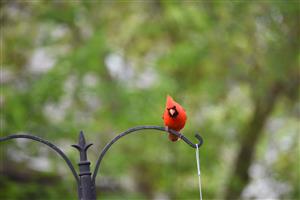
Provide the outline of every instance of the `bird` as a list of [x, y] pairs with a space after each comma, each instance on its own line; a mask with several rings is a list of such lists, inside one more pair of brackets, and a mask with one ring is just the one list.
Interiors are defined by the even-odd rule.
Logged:
[[[167, 129], [172, 129], [178, 132], [182, 129], [184, 128], [187, 118], [186, 112], [185, 111], [182, 106], [175, 101], [173, 99], [170, 95], [167, 95], [166, 104], [166, 106], [163, 115], [164, 124], [166, 128], [167, 132], [169, 130]], [[168, 135], [169, 140], [173, 141], [174, 142], [179, 140], [179, 137], [169, 132], [169, 137]]]

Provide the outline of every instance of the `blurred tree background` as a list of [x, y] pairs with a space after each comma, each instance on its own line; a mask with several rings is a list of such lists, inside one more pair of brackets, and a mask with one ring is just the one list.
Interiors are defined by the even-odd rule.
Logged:
[[[89, 158], [93, 165], [104, 145], [117, 134], [131, 127], [139, 125], [164, 125], [161, 118], [167, 93], [184, 106], [188, 114], [188, 120], [183, 133], [192, 140], [196, 131], [204, 137], [204, 144], [200, 151], [204, 199], [299, 199], [299, 159], [299, 115], [300, 111], [299, 96], [299, 60], [300, 8], [299, 1], [214, 1], [68, 1], [7, 1], [1, 0], [1, 136], [24, 133], [36, 135], [54, 142], [68, 154], [75, 166], [78, 158], [77, 151], [69, 146], [76, 143], [79, 131], [84, 130], [87, 140], [94, 143], [89, 152]], [[112, 147], [103, 161], [97, 180], [98, 199], [195, 199], [199, 197], [194, 150], [181, 141], [174, 143], [168, 141], [167, 134], [161, 132], [127, 136]], [[35, 142], [20, 140], [1, 143], [0, 174], [0, 199], [77, 199], [75, 181], [62, 160], [46, 147]]]

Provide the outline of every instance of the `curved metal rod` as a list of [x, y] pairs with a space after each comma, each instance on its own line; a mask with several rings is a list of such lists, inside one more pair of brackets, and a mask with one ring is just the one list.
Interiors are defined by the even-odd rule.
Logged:
[[[124, 136], [131, 133], [141, 130], [149, 129], [162, 131], [166, 131], [166, 129], [165, 127], [157, 126], [136, 126], [138, 127], [131, 128], [126, 131], [125, 131], [118, 135], [107, 144], [106, 145], [103, 149], [96, 163], [94, 171], [92, 176], [92, 180], [95, 184], [95, 180], [102, 160], [106, 153], [113, 144], [118, 140]], [[168, 133], [169, 132], [173, 134], [176, 135], [180, 138], [186, 143], [191, 146], [191, 147], [196, 148], [196, 144], [193, 143], [180, 133], [171, 129], [168, 129]], [[203, 140], [201, 136], [198, 134], [195, 135], [195, 136], [199, 142], [200, 143], [197, 144], [199, 148], [203, 143]]]
[[71, 171], [78, 184], [79, 184], [79, 178], [74, 167], [71, 162], [65, 154], [55, 145], [50, 142], [36, 136], [30, 135], [21, 134], [19, 135], [10, 135], [6, 137], [2, 137], [0, 138], [0, 142], [1, 142], [12, 139], [20, 138], [29, 139], [42, 143], [46, 145], [52, 149], [57, 153], [64, 159]]

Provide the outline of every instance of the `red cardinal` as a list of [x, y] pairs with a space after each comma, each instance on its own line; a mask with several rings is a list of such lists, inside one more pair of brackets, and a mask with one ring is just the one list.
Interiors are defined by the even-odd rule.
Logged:
[[[181, 105], [174, 101], [172, 97], [168, 95], [167, 97], [166, 106], [163, 116], [164, 123], [166, 127], [174, 130], [179, 131], [185, 126], [185, 123], [187, 118], [185, 110], [183, 109]], [[178, 140], [179, 139], [178, 136], [169, 133], [169, 139], [174, 142]]]

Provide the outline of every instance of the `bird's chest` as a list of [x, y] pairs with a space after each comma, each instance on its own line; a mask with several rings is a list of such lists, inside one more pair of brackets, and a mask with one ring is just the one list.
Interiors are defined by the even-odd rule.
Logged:
[[181, 115], [177, 115], [179, 116], [173, 118], [169, 116], [166, 116], [165, 125], [172, 129], [173, 129], [177, 131], [178, 131], [183, 128], [183, 127], [185, 124], [185, 120]]

